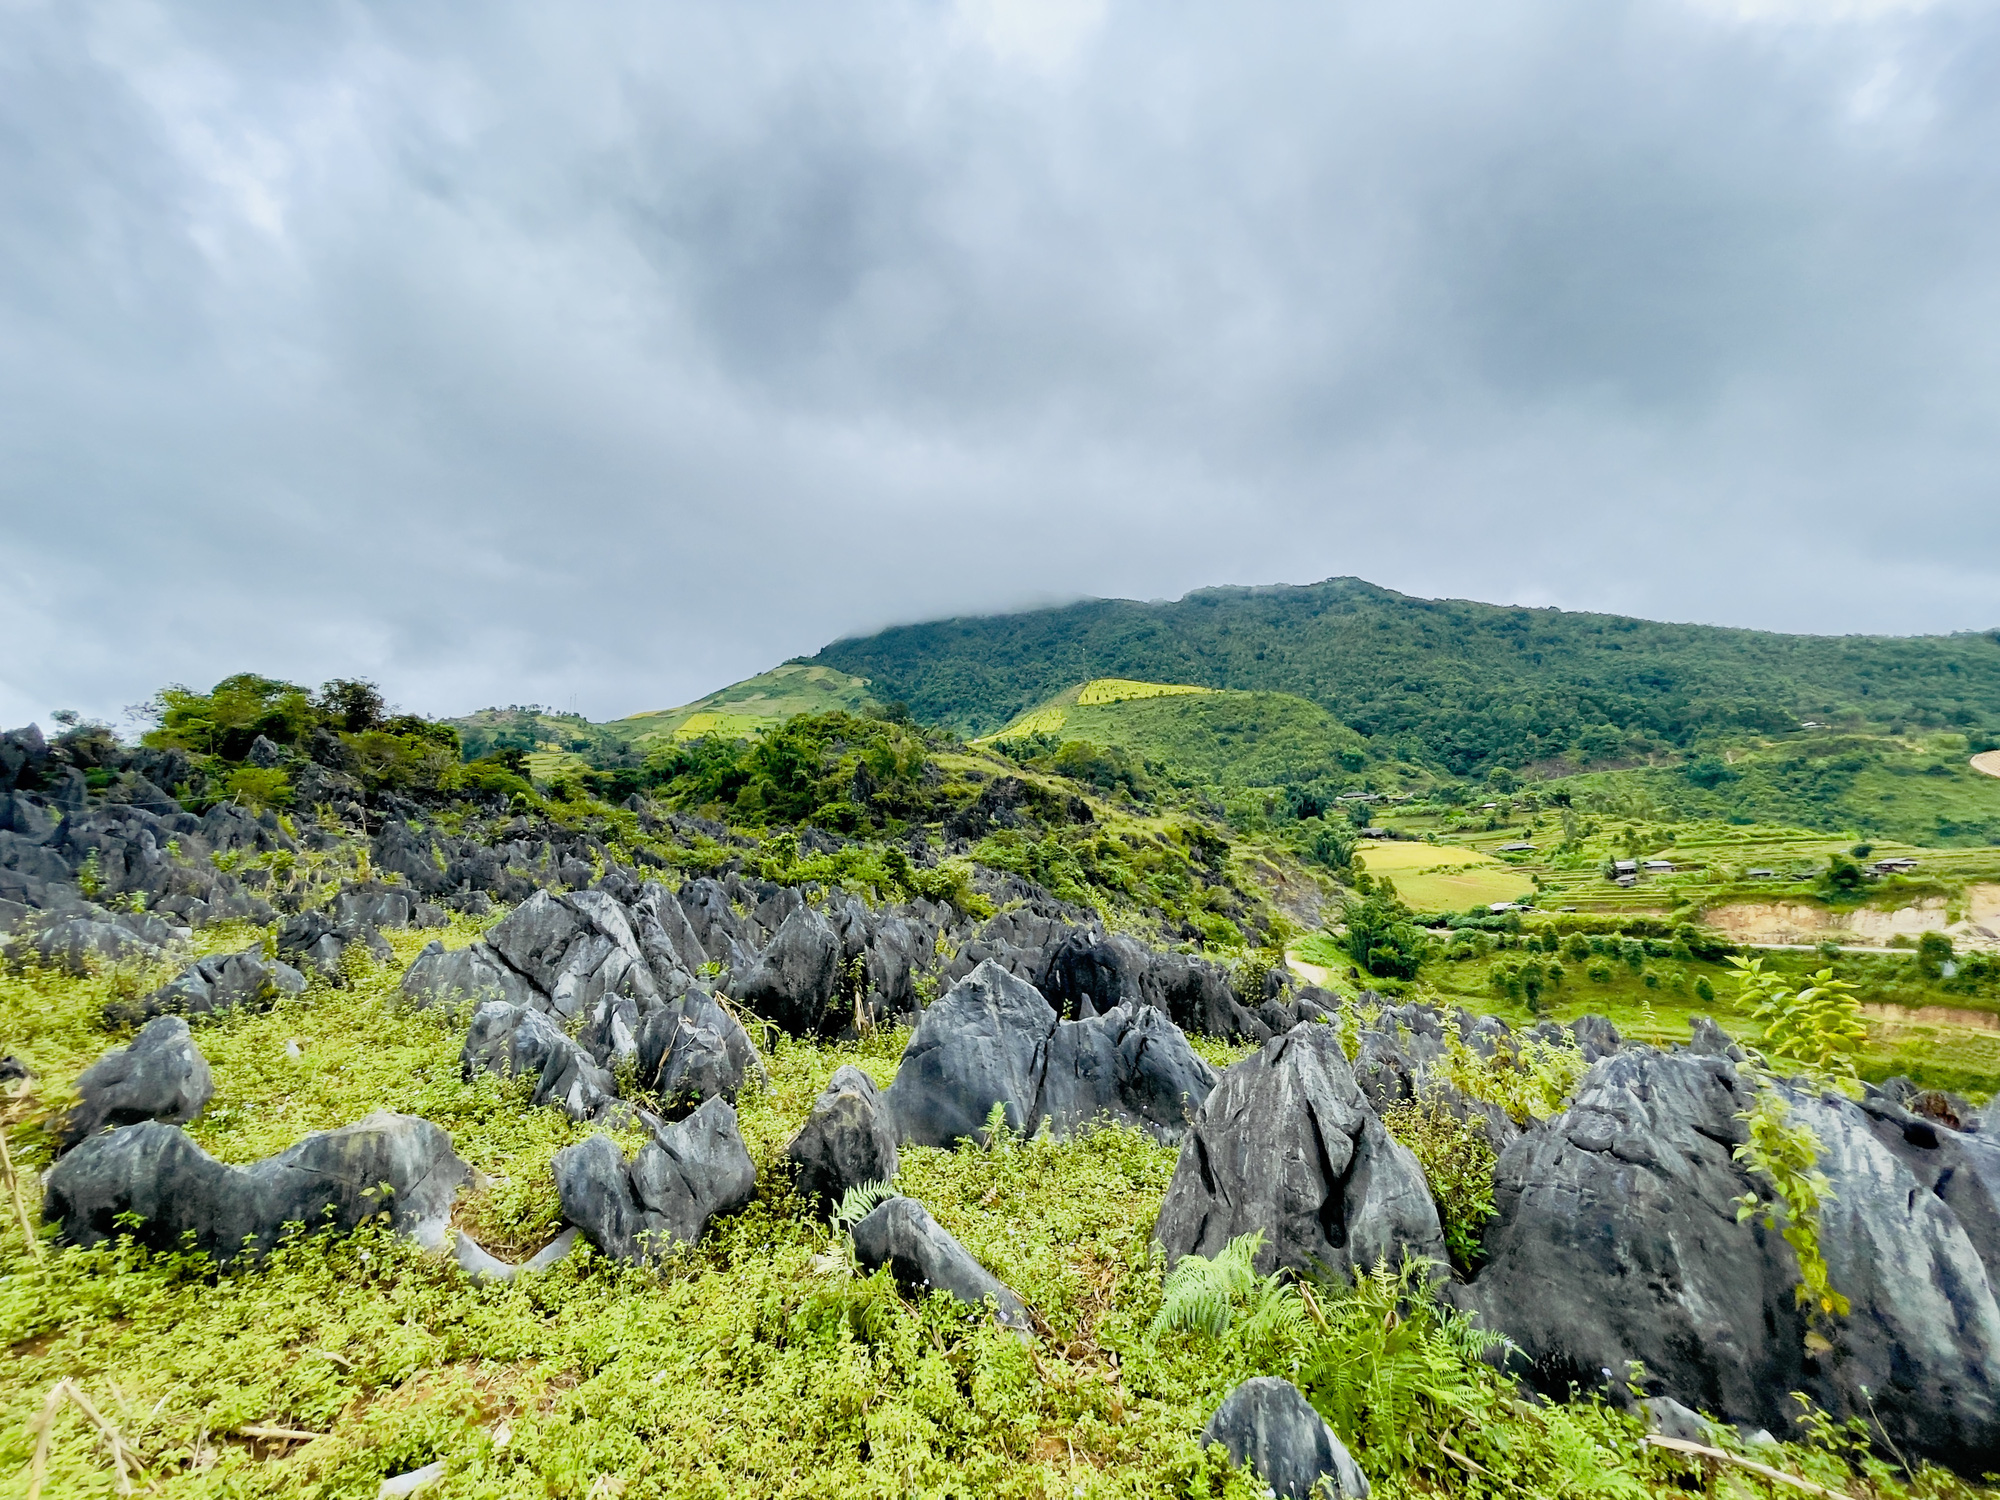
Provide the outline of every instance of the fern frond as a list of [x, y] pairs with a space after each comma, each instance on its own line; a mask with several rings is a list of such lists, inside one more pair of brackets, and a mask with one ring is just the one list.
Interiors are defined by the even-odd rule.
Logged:
[[847, 1233], [884, 1201], [896, 1195], [891, 1183], [880, 1181], [870, 1181], [848, 1189], [831, 1217], [835, 1233]]
[[1227, 1332], [1233, 1320], [1236, 1300], [1254, 1291], [1260, 1282], [1254, 1270], [1254, 1260], [1264, 1241], [1262, 1231], [1236, 1238], [1212, 1259], [1192, 1254], [1183, 1257], [1165, 1280], [1161, 1310], [1151, 1324], [1150, 1335], [1154, 1337], [1168, 1331], [1192, 1331], [1216, 1338]]

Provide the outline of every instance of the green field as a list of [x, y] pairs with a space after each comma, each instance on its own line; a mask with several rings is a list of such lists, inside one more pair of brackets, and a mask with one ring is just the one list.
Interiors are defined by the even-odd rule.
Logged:
[[1356, 848], [1368, 874], [1391, 879], [1401, 899], [1420, 911], [1460, 911], [1497, 902], [1515, 901], [1535, 890], [1530, 876], [1493, 857], [1470, 848], [1410, 842], [1361, 841]]

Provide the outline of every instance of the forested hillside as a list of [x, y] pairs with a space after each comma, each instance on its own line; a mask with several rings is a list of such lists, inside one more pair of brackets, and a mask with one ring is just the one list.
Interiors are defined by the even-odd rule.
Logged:
[[834, 643], [810, 660], [868, 679], [878, 699], [906, 702], [918, 719], [984, 735], [1073, 684], [1104, 677], [1298, 694], [1375, 740], [1380, 752], [1425, 761], [1464, 777], [1496, 765], [1560, 772], [1630, 762], [1723, 737], [1784, 731], [1812, 719], [1874, 730], [1961, 729], [1979, 738], [2000, 727], [2000, 630], [1943, 637], [1803, 636], [1404, 596], [1357, 579], [1332, 579], [1313, 586], [1203, 589], [1171, 603], [1095, 600], [1051, 609], [906, 626]]

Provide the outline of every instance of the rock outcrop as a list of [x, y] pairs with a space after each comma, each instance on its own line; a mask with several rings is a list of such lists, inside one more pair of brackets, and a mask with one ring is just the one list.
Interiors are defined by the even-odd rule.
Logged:
[[624, 1161], [615, 1142], [601, 1134], [557, 1153], [553, 1165], [564, 1218], [577, 1225], [608, 1257], [640, 1265], [679, 1245], [694, 1243], [715, 1218], [742, 1209], [755, 1194], [755, 1169], [739, 1131], [735, 1111], [725, 1100], [711, 1098], [684, 1121], [660, 1129], [631, 1162]]
[[560, 1107], [575, 1121], [601, 1120], [618, 1105], [616, 1085], [611, 1073], [597, 1065], [588, 1053], [541, 1012], [494, 1000], [481, 1006], [474, 1015], [461, 1051], [461, 1076], [468, 1082], [481, 1072], [505, 1077], [528, 1075], [535, 1079], [531, 1103]]
[[103, 1129], [150, 1121], [179, 1126], [195, 1119], [214, 1093], [210, 1068], [195, 1045], [185, 1019], [164, 1016], [147, 1024], [127, 1047], [111, 1050], [80, 1075], [75, 1086], [79, 1100], [67, 1113], [57, 1134], [57, 1153], [66, 1152]]
[[1280, 1269], [1310, 1276], [1414, 1259], [1445, 1263], [1442, 1229], [1422, 1172], [1411, 1152], [1390, 1137], [1360, 1092], [1331, 1025], [1303, 1022], [1226, 1072], [1188, 1130], [1154, 1232], [1171, 1265], [1191, 1252], [1212, 1258], [1238, 1236], [1261, 1231], [1264, 1237], [1256, 1262], [1260, 1274]]
[[836, 1208], [849, 1190], [868, 1184], [893, 1182], [899, 1167], [897, 1124], [872, 1079], [855, 1066], [840, 1067], [815, 1102], [806, 1124], [786, 1148], [799, 1193], [824, 1213]]
[[1100, 1120], [1142, 1129], [1163, 1141], [1177, 1141], [1214, 1083], [1213, 1070], [1195, 1054], [1178, 1028], [1159, 1011], [1124, 1004], [1082, 1021], [1061, 1022], [1039, 991], [988, 959], [924, 1012], [885, 1097], [905, 1142], [939, 1147], [978, 1135], [996, 1105], [1003, 1109], [1009, 1129], [1031, 1134], [1045, 1122], [1060, 1135]]
[[997, 1323], [1024, 1336], [1033, 1333], [1028, 1311], [1020, 1297], [983, 1267], [957, 1239], [935, 1223], [923, 1204], [911, 1197], [891, 1196], [853, 1227], [851, 1235], [858, 1262], [872, 1270], [886, 1265], [903, 1293], [917, 1299], [939, 1290], [972, 1307], [990, 1304]]
[[[293, 1224], [309, 1233], [350, 1231], [370, 1216], [386, 1214], [395, 1230], [432, 1249], [444, 1248], [451, 1202], [472, 1175], [443, 1130], [420, 1118], [377, 1111], [353, 1126], [310, 1135], [293, 1147], [248, 1167], [227, 1166], [207, 1155], [177, 1127], [148, 1121], [92, 1136], [62, 1158], [45, 1176], [44, 1220], [58, 1225], [62, 1241], [86, 1246], [125, 1232], [154, 1250], [179, 1250], [185, 1237], [219, 1263], [267, 1253]], [[128, 1214], [138, 1222], [129, 1232], [121, 1219]]]
[[1243, 1381], [1224, 1399], [1201, 1434], [1203, 1443], [1223, 1446], [1235, 1463], [1249, 1467], [1280, 1500], [1367, 1500], [1369, 1484], [1336, 1434], [1291, 1381], [1266, 1375]]
[[230, 1011], [267, 1009], [280, 997], [301, 994], [308, 984], [304, 975], [288, 964], [265, 957], [261, 943], [235, 953], [212, 955], [196, 961], [165, 985], [136, 1001], [113, 1001], [105, 1007], [105, 1019], [112, 1025], [130, 1024], [161, 1015], [205, 1016]]
[[1986, 1264], [1942, 1189], [1961, 1175], [1942, 1168], [1980, 1153], [1973, 1139], [1928, 1146], [1908, 1141], [1905, 1123], [1842, 1098], [1786, 1091], [1792, 1119], [1815, 1130], [1833, 1195], [1820, 1216], [1819, 1241], [1835, 1287], [1852, 1301], [1849, 1313], [1811, 1328], [1796, 1302], [1797, 1260], [1777, 1234], [1736, 1218], [1739, 1198], [1770, 1191], [1732, 1158], [1755, 1092], [1725, 1055], [1626, 1046], [1593, 1065], [1569, 1110], [1525, 1135], [1501, 1156], [1496, 1173], [1496, 1216], [1485, 1237], [1486, 1265], [1461, 1298], [1518, 1347], [1521, 1372], [1551, 1394], [1623, 1380], [1632, 1361], [1644, 1364], [1648, 1391], [1739, 1424], [1791, 1431], [1796, 1389], [1838, 1418], [1860, 1416], [1903, 1449], [1976, 1472], [2000, 1443], [2000, 1318]]

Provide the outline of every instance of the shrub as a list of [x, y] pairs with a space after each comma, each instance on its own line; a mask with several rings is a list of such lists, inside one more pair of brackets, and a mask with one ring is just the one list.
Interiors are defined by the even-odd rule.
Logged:
[[1478, 1254], [1484, 1225], [1495, 1214], [1493, 1174], [1496, 1156], [1479, 1122], [1455, 1114], [1436, 1093], [1389, 1106], [1380, 1115], [1387, 1131], [1415, 1154], [1436, 1204], [1451, 1257], [1460, 1270], [1469, 1272]]
[[267, 808], [289, 806], [293, 800], [293, 787], [285, 772], [276, 768], [243, 767], [229, 773], [224, 783], [227, 794], [246, 807], [260, 811]]

